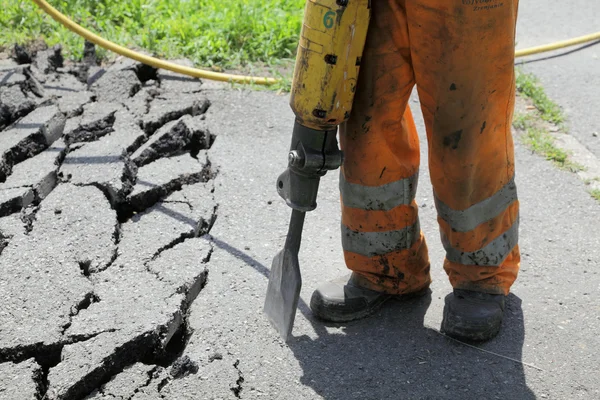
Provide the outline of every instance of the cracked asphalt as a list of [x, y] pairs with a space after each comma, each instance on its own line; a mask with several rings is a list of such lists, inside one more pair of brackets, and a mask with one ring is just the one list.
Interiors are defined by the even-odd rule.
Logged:
[[[427, 169], [423, 167], [418, 196], [422, 226], [430, 246], [433, 282], [431, 294], [419, 299], [391, 303], [370, 319], [351, 323], [325, 325], [313, 318], [307, 304], [317, 283], [345, 273], [341, 249], [337, 175], [329, 172], [322, 181], [317, 210], [308, 214], [300, 257], [304, 281], [293, 338], [285, 345], [261, 313], [271, 260], [284, 243], [290, 211], [274, 190], [276, 178], [285, 168], [293, 123], [288, 96], [232, 89], [226, 85], [189, 79], [122, 60], [104, 69], [96, 66], [64, 66], [58, 49], [39, 51], [31, 64], [4, 63], [0, 73], [0, 399], [137, 399], [440, 399], [600, 399], [600, 339], [597, 334], [600, 327], [600, 210], [576, 175], [561, 171], [517, 143], [517, 181], [522, 209], [522, 272], [509, 298], [505, 327], [496, 339], [473, 348], [446, 338], [437, 331], [441, 321], [444, 297], [451, 289], [441, 265], [443, 257]], [[425, 144], [417, 98], [410, 101]], [[423, 165], [427, 165], [427, 152], [423, 145]]]
[[188, 325], [189, 309], [205, 284], [213, 246], [205, 237], [215, 222], [218, 207], [213, 194], [216, 171], [208, 153], [215, 140], [205, 116], [210, 103], [197, 80], [187, 82], [184, 97], [176, 76], [147, 69], [126, 61], [103, 68], [64, 67], [58, 48], [39, 52], [31, 64], [5, 66], [0, 73], [1, 157], [0, 210], [2, 253], [0, 257], [0, 366], [0, 398], [12, 399], [131, 398], [152, 376], [166, 373], [162, 386], [199, 368], [197, 362], [181, 355], [192, 331]]

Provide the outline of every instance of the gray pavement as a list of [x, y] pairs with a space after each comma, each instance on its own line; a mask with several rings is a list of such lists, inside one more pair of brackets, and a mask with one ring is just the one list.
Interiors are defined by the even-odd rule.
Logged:
[[[567, 124], [569, 132], [600, 159], [600, 118], [597, 113], [600, 106], [600, 40], [591, 43], [519, 59], [518, 63], [527, 72], [531, 72], [539, 77], [549, 96], [563, 108], [568, 118]], [[596, 0], [575, 0], [550, 3], [544, 0], [520, 1], [517, 31], [517, 48], [521, 49], [568, 39], [593, 33], [600, 31], [600, 3]]]
[[276, 194], [275, 180], [285, 167], [293, 120], [287, 95], [236, 90], [220, 84], [185, 79], [143, 69], [133, 63], [120, 62], [104, 70], [93, 69], [93, 81], [78, 68], [61, 68], [55, 50], [48, 50], [32, 65], [11, 66], [0, 70], [1, 89], [17, 88], [22, 95], [1, 97], [0, 169], [8, 177], [0, 189], [11, 193], [0, 214], [0, 400], [9, 399], [303, 399], [536, 399], [600, 399], [599, 313], [600, 309], [600, 209], [577, 176], [560, 170], [517, 144], [517, 180], [521, 204], [522, 272], [509, 298], [504, 329], [496, 339], [473, 348], [439, 334], [444, 296], [452, 290], [441, 267], [443, 257], [428, 174], [425, 136], [417, 98], [410, 100], [422, 138], [422, 173], [418, 195], [422, 227], [428, 239], [434, 280], [431, 294], [419, 299], [388, 304], [371, 319], [345, 324], [323, 324], [313, 318], [307, 305], [316, 284], [346, 272], [342, 259], [337, 173], [324, 177], [317, 210], [308, 215], [300, 257], [304, 284], [293, 338], [286, 345], [278, 336], [262, 313], [270, 262], [284, 242], [290, 210]]

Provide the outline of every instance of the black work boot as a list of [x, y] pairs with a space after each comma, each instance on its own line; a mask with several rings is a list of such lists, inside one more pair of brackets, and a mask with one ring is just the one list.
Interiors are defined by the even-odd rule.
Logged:
[[456, 289], [452, 293], [445, 297], [445, 303], [444, 314], [441, 328], [441, 332], [446, 334], [451, 337], [462, 340], [471, 341], [486, 341], [496, 336], [501, 328], [505, 304], [505, 296], [464, 290]]
[[392, 295], [365, 288], [358, 285], [353, 274], [350, 277], [346, 276], [320, 285], [314, 292], [311, 299], [310, 306], [314, 315], [323, 320], [334, 322], [346, 322], [359, 319], [366, 317], [375, 312], [390, 298], [410, 298], [426, 294], [429, 288], [422, 289], [418, 292], [404, 295]]
[[350, 277], [346, 276], [321, 284], [313, 293], [310, 304], [311, 309], [314, 315], [323, 320], [334, 322], [345, 322], [363, 318], [377, 311], [391, 295], [371, 290], [357, 285], [352, 274]]

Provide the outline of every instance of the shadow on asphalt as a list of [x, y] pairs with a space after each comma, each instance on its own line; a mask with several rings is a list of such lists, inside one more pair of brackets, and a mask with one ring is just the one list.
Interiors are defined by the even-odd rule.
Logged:
[[[300, 298], [299, 310], [308, 320], [319, 337], [315, 340], [307, 336], [292, 337], [287, 343], [303, 369], [302, 384], [311, 388], [326, 400], [407, 399], [507, 399], [530, 400], [537, 399], [527, 386], [524, 371], [528, 367], [520, 362], [524, 340], [524, 321], [520, 298], [511, 293], [508, 297], [503, 329], [496, 339], [476, 347], [497, 354], [490, 354], [445, 337], [435, 329], [425, 326], [424, 317], [431, 302], [431, 293], [420, 298], [403, 301], [391, 301], [378, 313], [370, 318], [346, 324], [326, 324], [314, 318], [307, 304]], [[244, 252], [213, 236], [207, 235], [207, 240], [244, 262], [268, 279], [269, 268]], [[342, 333], [328, 333], [329, 326], [341, 328]]]
[[511, 294], [508, 299], [507, 313], [503, 331], [496, 339], [479, 347], [514, 359], [514, 361], [481, 351], [445, 337], [434, 329], [424, 326], [424, 317], [431, 302], [431, 293], [421, 298], [404, 301], [393, 301], [373, 317], [364, 320], [337, 326], [342, 328], [342, 333], [328, 333], [324, 325], [310, 316], [310, 320], [318, 334], [316, 341], [304, 336], [291, 339], [289, 345], [303, 368], [302, 384], [313, 388], [319, 395], [328, 400], [355, 399], [520, 399], [525, 400], [536, 398], [527, 386], [523, 368], [528, 368], [520, 363], [524, 336], [524, 326], [520, 299]]
[[44, 89], [47, 89], [61, 91], [71, 92], [76, 93], [74, 92], [79, 92], [79, 90], [65, 87], [58, 86], [44, 85]]
[[[448, 338], [424, 324], [424, 318], [431, 303], [431, 292], [423, 297], [404, 301], [390, 301], [375, 315], [366, 319], [345, 324], [326, 324], [314, 318], [307, 304], [300, 298], [299, 310], [312, 325], [318, 337], [315, 341], [307, 336], [292, 337], [287, 343], [303, 369], [302, 384], [311, 388], [323, 398], [329, 400], [436, 399], [507, 399], [532, 400], [537, 398], [526, 384], [524, 368], [533, 368], [522, 363], [521, 359], [525, 333], [521, 299], [511, 293], [507, 299], [504, 324], [501, 333], [490, 342], [473, 347]], [[269, 269], [259, 261], [216, 237], [209, 234], [202, 237], [242, 261], [268, 279]], [[341, 328], [341, 334], [337, 328], [330, 334], [329, 327]]]

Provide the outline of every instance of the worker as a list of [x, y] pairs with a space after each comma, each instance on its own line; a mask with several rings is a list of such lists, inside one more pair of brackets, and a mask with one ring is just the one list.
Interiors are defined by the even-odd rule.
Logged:
[[343, 251], [350, 276], [322, 284], [313, 294], [310, 304], [314, 314], [324, 320], [340, 322], [362, 318], [374, 313], [387, 299], [412, 297], [428, 292], [431, 281], [427, 246], [419, 225], [418, 206], [415, 200], [420, 162], [419, 138], [407, 102], [416, 84], [426, 128], [429, 167], [442, 243], [446, 252], [444, 267], [454, 291], [446, 297], [441, 331], [461, 340], [484, 341], [493, 338], [501, 328], [506, 296], [517, 277], [520, 261], [518, 242], [519, 208], [515, 183], [514, 151], [511, 127], [515, 94], [514, 53], [518, 0], [372, 0], [371, 18], [351, 116], [340, 128], [340, 146], [344, 154], [340, 178]]

